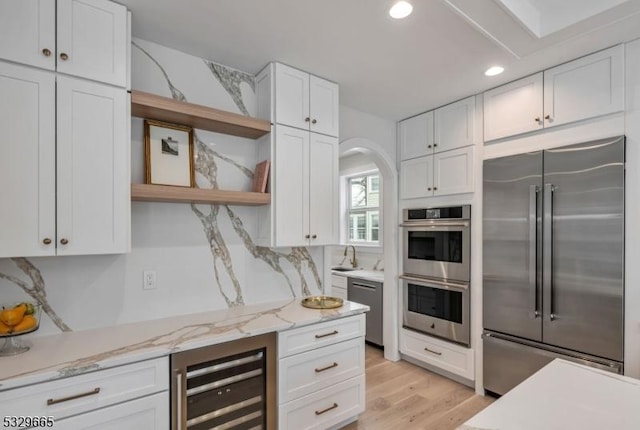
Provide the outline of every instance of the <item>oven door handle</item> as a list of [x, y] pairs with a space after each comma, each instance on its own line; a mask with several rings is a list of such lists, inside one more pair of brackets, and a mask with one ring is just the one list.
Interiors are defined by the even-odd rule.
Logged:
[[418, 222], [406, 222], [399, 225], [401, 227], [408, 227], [406, 228], [415, 227], [425, 227], [429, 228], [448, 227], [459, 227], [464, 228], [469, 227], [469, 221], [438, 221], [430, 222], [420, 221]]
[[404, 275], [402, 275], [398, 278], [419, 284], [424, 286], [428, 286], [436, 288], [445, 289], [450, 289], [454, 290], [465, 291], [469, 289], [469, 284], [465, 283], [456, 283], [427, 279]]

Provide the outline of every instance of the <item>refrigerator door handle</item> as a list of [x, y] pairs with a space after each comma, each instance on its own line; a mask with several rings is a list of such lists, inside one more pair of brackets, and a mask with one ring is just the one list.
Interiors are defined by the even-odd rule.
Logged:
[[538, 294], [537, 269], [537, 249], [538, 227], [537, 219], [538, 201], [538, 195], [540, 191], [539, 187], [535, 185], [531, 185], [529, 188], [529, 250], [529, 282], [530, 290], [532, 295], [533, 319], [535, 319], [540, 315], [537, 298]]
[[544, 184], [544, 224], [543, 229], [545, 237], [544, 242], [544, 250], [543, 252], [545, 261], [544, 266], [544, 282], [549, 292], [549, 315], [550, 321], [554, 321], [558, 317], [555, 313], [554, 297], [553, 266], [553, 243], [554, 239], [553, 235], [554, 221], [553, 207], [554, 199], [554, 194], [556, 187], [552, 184]]

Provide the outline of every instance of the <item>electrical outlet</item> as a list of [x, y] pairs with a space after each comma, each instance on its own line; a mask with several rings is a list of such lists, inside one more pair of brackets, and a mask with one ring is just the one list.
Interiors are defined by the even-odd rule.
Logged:
[[156, 271], [149, 270], [145, 270], [144, 272], [143, 270], [143, 289], [145, 290], [156, 289]]

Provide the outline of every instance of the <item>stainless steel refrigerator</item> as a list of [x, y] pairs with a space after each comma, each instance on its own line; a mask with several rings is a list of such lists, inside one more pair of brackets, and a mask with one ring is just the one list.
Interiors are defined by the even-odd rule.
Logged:
[[623, 364], [624, 256], [624, 136], [484, 161], [483, 187], [483, 376], [485, 389], [502, 395], [555, 358], [559, 357], [615, 372], [621, 373]]

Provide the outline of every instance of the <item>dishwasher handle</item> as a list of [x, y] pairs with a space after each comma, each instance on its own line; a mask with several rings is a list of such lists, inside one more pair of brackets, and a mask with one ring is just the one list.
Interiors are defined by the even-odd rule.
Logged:
[[377, 288], [375, 285], [365, 284], [353, 282], [351, 285], [353, 287], [357, 288], [361, 288], [373, 291], [377, 290]]

